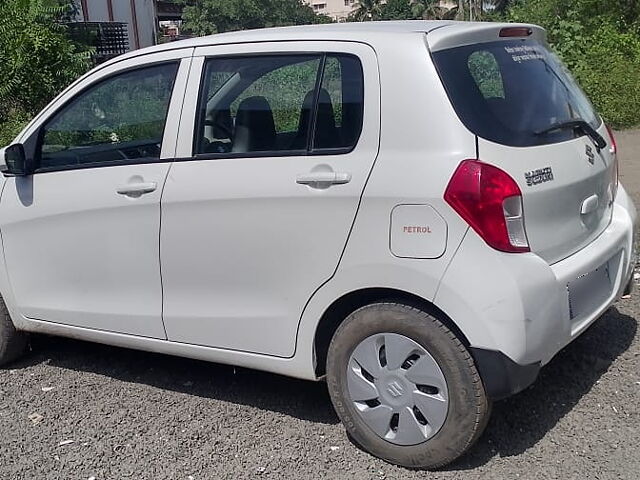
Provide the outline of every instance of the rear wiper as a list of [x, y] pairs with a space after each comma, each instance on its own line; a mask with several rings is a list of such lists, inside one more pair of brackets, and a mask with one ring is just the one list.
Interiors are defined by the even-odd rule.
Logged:
[[535, 135], [543, 135], [553, 131], [571, 129], [577, 129], [581, 130], [591, 138], [599, 150], [607, 147], [607, 142], [587, 121], [580, 119], [571, 120], [555, 123], [543, 129], [534, 132]]

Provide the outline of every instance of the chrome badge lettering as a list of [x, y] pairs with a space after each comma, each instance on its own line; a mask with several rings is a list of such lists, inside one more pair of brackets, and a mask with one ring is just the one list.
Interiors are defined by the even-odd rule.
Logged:
[[535, 170], [525, 173], [525, 177], [527, 186], [533, 186], [554, 180], [553, 173], [551, 167], [546, 167], [544, 168]]
[[586, 149], [585, 147], [588, 162], [592, 165], [594, 165], [595, 159], [595, 155], [591, 146], [587, 145], [586, 144]]

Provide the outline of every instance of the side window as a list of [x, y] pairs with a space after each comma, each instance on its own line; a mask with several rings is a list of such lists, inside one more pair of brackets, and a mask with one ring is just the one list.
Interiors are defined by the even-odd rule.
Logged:
[[471, 74], [482, 95], [486, 99], [491, 99], [495, 98], [504, 99], [505, 95], [503, 81], [499, 65], [494, 55], [487, 51], [476, 51], [469, 56], [468, 63], [468, 67]]
[[110, 77], [85, 90], [49, 120], [42, 129], [39, 150], [39, 167], [43, 169], [88, 164], [153, 162], [159, 159], [164, 127], [178, 65], [173, 63], [133, 70]]
[[362, 127], [364, 96], [363, 73], [360, 61], [352, 55], [329, 54], [326, 59], [324, 73], [318, 98], [317, 113], [314, 135], [313, 150], [318, 151], [325, 149], [350, 149], [354, 147], [359, 137]]
[[362, 128], [364, 86], [361, 63], [355, 56], [338, 54], [314, 55], [284, 55], [209, 59], [206, 64], [198, 113], [194, 150], [195, 154], [213, 154], [275, 152], [295, 152], [302, 154], [311, 151], [319, 153], [353, 148]]
[[[232, 103], [231, 112], [233, 117], [237, 119], [238, 107], [250, 97], [261, 96], [265, 98], [273, 110], [276, 135], [280, 136], [299, 132], [299, 128], [303, 111], [311, 106], [320, 62], [320, 58], [314, 58], [281, 67], [276, 69], [259, 78], [238, 96]], [[278, 149], [287, 149], [287, 142], [279, 142], [283, 144]], [[302, 145], [303, 149], [307, 145]]]
[[322, 55], [310, 55], [288, 56], [268, 56], [213, 59], [207, 62], [199, 111], [199, 137], [196, 142], [196, 153], [235, 153], [306, 150], [309, 130], [309, 119]]

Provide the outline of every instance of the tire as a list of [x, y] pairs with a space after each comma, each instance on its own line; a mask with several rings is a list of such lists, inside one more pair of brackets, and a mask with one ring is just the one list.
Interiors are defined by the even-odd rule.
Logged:
[[2, 297], [0, 297], [0, 366], [3, 366], [17, 359], [25, 352], [27, 345], [27, 334], [16, 330], [10, 317], [9, 313]]
[[351, 439], [362, 448], [375, 456], [394, 464], [410, 468], [433, 469], [441, 467], [457, 459], [479, 438], [489, 419], [491, 407], [472, 357], [456, 335], [435, 317], [419, 309], [400, 303], [377, 303], [365, 306], [349, 315], [336, 331], [330, 344], [327, 362], [327, 383], [332, 402]]

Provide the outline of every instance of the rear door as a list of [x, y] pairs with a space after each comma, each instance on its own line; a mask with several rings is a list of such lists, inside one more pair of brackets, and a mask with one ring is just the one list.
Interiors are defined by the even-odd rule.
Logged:
[[378, 150], [379, 124], [379, 92], [377, 64], [372, 48], [359, 44], [320, 42], [286, 42], [200, 48], [196, 50], [181, 121], [179, 157], [169, 173], [162, 201], [161, 257], [164, 298], [163, 316], [169, 340], [286, 357], [293, 355], [298, 322], [308, 298], [335, 272], [355, 217], [361, 195]]
[[541, 41], [529, 37], [498, 39], [500, 29], [496, 28], [494, 41], [473, 44], [441, 50], [434, 53], [434, 59], [453, 104], [465, 125], [478, 136], [478, 156], [480, 160], [496, 165], [512, 176], [522, 190], [525, 226], [531, 249], [550, 263], [566, 258], [596, 238], [609, 225], [616, 186], [616, 164], [613, 151], [607, 146], [600, 150], [584, 128], [564, 127], [554, 129], [553, 126], [577, 119], [585, 121], [609, 142], [606, 128], [583, 93], [561, 62]]

